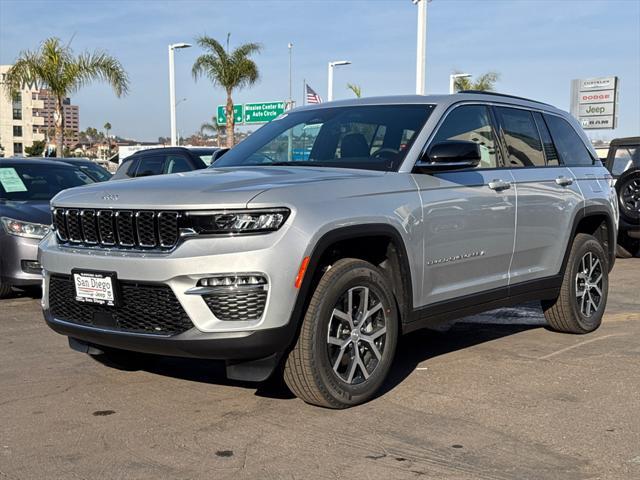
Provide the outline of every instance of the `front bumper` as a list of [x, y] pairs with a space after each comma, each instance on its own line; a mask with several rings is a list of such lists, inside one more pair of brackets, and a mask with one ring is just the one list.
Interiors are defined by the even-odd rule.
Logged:
[[[41, 243], [39, 257], [45, 272], [43, 308], [49, 309], [49, 285], [52, 275], [71, 275], [73, 269], [116, 273], [118, 282], [126, 283], [135, 282], [168, 286], [197, 330], [204, 333], [245, 332], [282, 327], [289, 323], [298, 292], [294, 285], [299, 266], [304, 254], [303, 247], [307, 243], [300, 241], [297, 231], [292, 228], [287, 235], [285, 230], [269, 234], [241, 237], [197, 237], [186, 240], [170, 253], [137, 252], [117, 250], [78, 248], [58, 245], [52, 234]], [[263, 312], [260, 318], [228, 320], [217, 318], [202, 295], [192, 294], [200, 279], [219, 275], [232, 274], [241, 275], [251, 273], [261, 273], [267, 280], [268, 290]]]
[[201, 332], [196, 327], [175, 336], [166, 336], [128, 333], [79, 325], [54, 318], [49, 310], [45, 308], [44, 317], [49, 327], [58, 333], [98, 347], [108, 347], [144, 353], [183, 357], [224, 360], [250, 360], [262, 358], [281, 353], [287, 349], [293, 339], [294, 330], [292, 325], [277, 328], [253, 331], [209, 333]]
[[42, 282], [42, 275], [37, 269], [29, 268], [25, 268], [25, 262], [37, 262], [39, 239], [26, 238], [13, 235], [9, 235], [0, 233], [0, 282], [15, 286], [25, 286], [40, 285]]
[[[280, 357], [293, 342], [297, 325], [292, 315], [298, 292], [295, 286], [295, 279], [304, 251], [300, 249], [307, 244], [299, 239], [300, 233], [292, 229], [287, 236], [283, 230], [269, 234], [243, 237], [197, 237], [186, 240], [170, 253], [137, 252], [118, 250], [79, 248], [58, 245], [53, 235], [48, 237], [40, 244], [39, 258], [44, 268], [43, 296], [42, 305], [46, 322], [56, 332], [98, 349], [108, 347], [138, 352], [172, 356], [226, 360], [229, 378], [252, 380], [260, 380], [272, 370]], [[122, 330], [120, 320], [115, 328], [99, 326], [96, 315], [81, 322], [56, 313], [60, 318], [53, 315], [51, 306], [60, 305], [59, 297], [53, 297], [52, 279], [71, 275], [72, 270], [89, 270], [116, 273], [118, 284], [124, 287], [129, 284], [151, 284], [170, 288], [193, 327], [170, 334]], [[261, 273], [267, 280], [268, 290], [261, 318], [225, 320], [216, 317], [203, 296], [193, 293], [201, 279], [213, 276], [233, 273], [240, 275], [251, 272]], [[148, 305], [150, 296], [135, 302], [138, 318], [142, 318], [157, 310], [154, 305]], [[76, 302], [73, 291], [66, 293], [63, 301]]]

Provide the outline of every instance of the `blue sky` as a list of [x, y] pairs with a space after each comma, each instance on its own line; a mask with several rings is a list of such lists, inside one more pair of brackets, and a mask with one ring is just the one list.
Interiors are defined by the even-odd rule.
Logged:
[[[167, 44], [182, 41], [192, 42], [197, 35], [207, 34], [223, 41], [230, 31], [232, 46], [249, 41], [262, 43], [264, 51], [256, 57], [262, 77], [258, 85], [235, 94], [235, 102], [282, 100], [288, 97], [288, 42], [294, 42], [294, 98], [301, 102], [303, 78], [326, 99], [327, 61], [347, 58], [354, 64], [336, 70], [334, 98], [349, 98], [346, 82], [358, 83], [366, 96], [415, 92], [416, 8], [409, 0], [224, 1], [220, 0], [60, 1], [0, 0], [0, 64], [11, 64], [21, 50], [36, 48], [42, 39], [54, 35], [71, 42], [76, 51], [102, 49], [120, 58], [131, 78], [131, 94], [118, 100], [106, 85], [97, 84], [84, 88], [72, 98], [80, 107], [81, 128], [100, 127], [109, 120], [115, 134], [150, 141], [169, 134]], [[571, 78], [617, 75], [621, 78], [619, 129], [590, 133], [596, 139], [640, 134], [640, 0], [599, 1], [595, 0], [475, 0], [433, 0], [428, 7], [427, 93], [446, 93], [449, 75], [454, 69], [476, 74], [492, 70], [500, 72], [499, 91], [534, 98], [568, 110]], [[192, 133], [214, 114], [215, 106], [224, 102], [224, 92], [204, 79], [194, 83], [189, 70], [200, 49], [190, 48], [176, 53], [177, 98], [188, 98], [178, 106], [178, 127], [183, 136]]]

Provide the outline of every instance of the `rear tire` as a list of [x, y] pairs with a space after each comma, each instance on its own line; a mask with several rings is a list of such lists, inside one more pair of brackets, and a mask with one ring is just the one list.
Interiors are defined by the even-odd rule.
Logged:
[[389, 281], [380, 269], [370, 263], [357, 259], [341, 259], [325, 272], [314, 292], [304, 318], [299, 337], [285, 364], [284, 380], [293, 393], [305, 402], [319, 406], [338, 409], [345, 408], [365, 402], [373, 397], [384, 381], [392, 364], [398, 336], [398, 315]]
[[609, 263], [605, 252], [602, 246], [595, 237], [585, 234], [577, 234], [572, 245], [559, 296], [555, 300], [542, 302], [544, 314], [550, 327], [554, 330], [567, 333], [582, 334], [592, 332], [600, 326], [606, 305], [608, 289], [608, 279]]

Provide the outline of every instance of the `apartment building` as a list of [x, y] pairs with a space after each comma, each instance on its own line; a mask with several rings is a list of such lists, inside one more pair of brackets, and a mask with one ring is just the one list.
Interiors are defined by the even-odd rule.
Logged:
[[[63, 100], [63, 127], [65, 132], [64, 141], [64, 145], [69, 148], [74, 147], [79, 141], [79, 106], [73, 105], [68, 97]], [[43, 106], [36, 114], [44, 119], [44, 123], [40, 132], [49, 137], [52, 143], [54, 140], [53, 134], [55, 126], [54, 114], [56, 101], [51, 92], [45, 89], [42, 89], [32, 93], [36, 100], [42, 101]]]
[[42, 141], [46, 136], [40, 131], [44, 125], [44, 118], [39, 115], [39, 110], [44, 107], [44, 103], [32, 94], [38, 91], [36, 84], [24, 85], [20, 92], [11, 98], [8, 94], [5, 84], [5, 76], [11, 65], [0, 65], [0, 145], [2, 149], [0, 153], [7, 157], [24, 155], [25, 148], [31, 146], [34, 141]]

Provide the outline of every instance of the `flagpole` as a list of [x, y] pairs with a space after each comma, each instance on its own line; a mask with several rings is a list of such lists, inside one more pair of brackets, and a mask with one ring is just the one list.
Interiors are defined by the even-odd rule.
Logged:
[[303, 100], [302, 104], [303, 106], [306, 105], [306, 79], [303, 79]]

